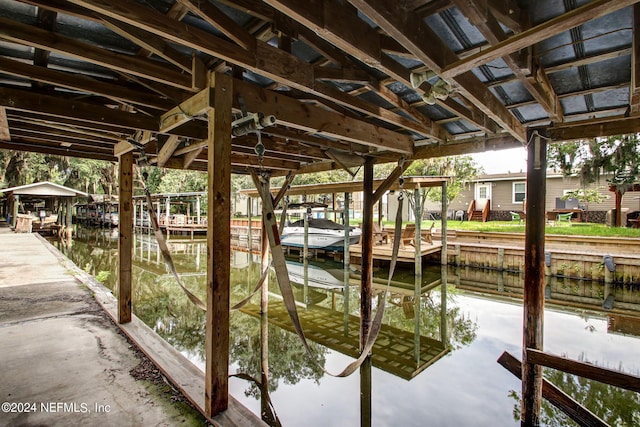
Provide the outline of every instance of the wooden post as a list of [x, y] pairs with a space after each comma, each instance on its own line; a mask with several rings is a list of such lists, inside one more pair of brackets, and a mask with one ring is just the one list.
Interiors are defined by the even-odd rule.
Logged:
[[18, 195], [14, 195], [13, 199], [12, 214], [11, 222], [11, 226], [15, 229], [17, 222], [17, 218], [19, 211], [20, 196]]
[[420, 311], [421, 306], [420, 302], [422, 283], [422, 277], [421, 228], [422, 213], [421, 204], [421, 195], [420, 188], [416, 188], [414, 191], [414, 203], [415, 225], [415, 235], [414, 244], [415, 248], [414, 263], [415, 268], [414, 285], [415, 316], [414, 321], [414, 355], [416, 359], [416, 363], [419, 363], [420, 357], [420, 337], [421, 315]]
[[130, 322], [132, 317], [131, 303], [132, 287], [133, 225], [132, 221], [133, 205], [133, 152], [129, 152], [120, 156], [119, 163], [119, 197], [120, 211], [119, 215], [118, 276], [118, 322], [122, 324]]
[[[361, 242], [362, 246], [361, 277], [361, 305], [360, 314], [361, 318], [360, 345], [360, 349], [363, 349], [371, 327], [372, 299], [373, 255], [373, 173], [374, 161], [372, 157], [367, 157], [364, 164], [363, 203], [362, 226]], [[371, 394], [361, 393], [361, 427], [366, 427], [371, 425]], [[370, 386], [371, 374], [371, 356], [369, 355], [365, 360], [360, 369], [361, 385], [361, 391]]]
[[[267, 232], [264, 221], [262, 221], [261, 234], [261, 267], [260, 271], [261, 275], [269, 268], [270, 246]], [[268, 313], [268, 290], [269, 282], [267, 276], [261, 290], [261, 313]], [[265, 193], [271, 194], [270, 179], [267, 179], [265, 185]], [[250, 213], [252, 210], [253, 202], [251, 198], [251, 206]]]
[[250, 255], [253, 249], [253, 238], [252, 233], [253, 235], [252, 222], [252, 204], [251, 197], [247, 197], [247, 213], [248, 223], [247, 234], [248, 232], [247, 240], [247, 244], [249, 251]]
[[[349, 279], [350, 273], [349, 268], [350, 262], [349, 239], [350, 219], [348, 213], [348, 209], [350, 197], [350, 192], [345, 192], [344, 197], [343, 220], [345, 231], [344, 249], [343, 258], [343, 286], [344, 310], [343, 323], [344, 335], [347, 336], [349, 332], [349, 320], [350, 290]], [[334, 199], [335, 201], [335, 194]]]
[[[447, 240], [447, 213], [448, 209], [447, 188], [448, 184], [447, 181], [443, 181], [441, 185], [441, 270], [441, 322], [440, 326], [441, 340], [446, 346], [448, 343], [448, 329], [446, 313], [447, 290], [448, 280], [448, 263]], [[459, 265], [459, 246], [458, 244], [457, 261], [456, 265]]]
[[529, 137], [526, 200], [526, 209], [527, 217], [525, 235], [524, 297], [523, 336], [522, 393], [522, 408], [521, 425], [528, 427], [540, 425], [540, 415], [542, 395], [542, 367], [528, 362], [526, 348], [543, 350], [544, 288], [544, 255], [545, 233], [546, 160], [547, 144], [546, 139], [540, 135], [535, 133]]
[[228, 389], [230, 292], [230, 233], [231, 193], [230, 189], [231, 163], [231, 111], [233, 98], [232, 79], [222, 74], [212, 73], [210, 77], [210, 84], [215, 90], [214, 104], [208, 110], [208, 216], [207, 239], [207, 303], [205, 353], [205, 411], [208, 416], [213, 416], [227, 409], [229, 396]]
[[66, 238], [69, 244], [71, 243], [72, 235], [72, 209], [73, 204], [72, 202], [72, 198], [67, 198], [66, 201], [66, 208], [65, 206], [66, 212]]
[[[441, 197], [442, 201], [441, 204], [441, 265], [448, 265], [447, 240], [447, 215], [448, 207], [447, 190], [448, 186], [447, 181], [443, 181], [441, 185]], [[458, 250], [457, 265], [459, 265], [459, 252]]]
[[362, 225], [361, 242], [362, 247], [361, 274], [361, 308], [360, 312], [361, 318], [360, 347], [363, 348], [371, 326], [372, 298], [373, 256], [373, 214], [373, 203], [372, 199], [373, 193], [373, 158], [367, 157], [364, 166], [363, 201]]
[[616, 187], [615, 196], [616, 200], [615, 201], [615, 207], [616, 205], [614, 224], [615, 227], [622, 227], [621, 214], [622, 192], [617, 188]]

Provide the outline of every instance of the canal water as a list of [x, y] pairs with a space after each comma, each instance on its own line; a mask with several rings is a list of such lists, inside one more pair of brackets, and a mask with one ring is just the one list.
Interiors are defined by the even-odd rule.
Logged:
[[[372, 368], [341, 379], [329, 376], [322, 369], [337, 374], [357, 356], [359, 295], [356, 285], [348, 291], [296, 285], [299, 314], [316, 361], [311, 361], [291, 326], [278, 294], [274, 273], [270, 278], [269, 319], [259, 315], [259, 295], [241, 310], [231, 314], [230, 369], [230, 391], [233, 396], [273, 425], [294, 426], [356, 426], [370, 419], [373, 426], [463, 426], [467, 425], [518, 426], [521, 382], [495, 361], [505, 350], [520, 359], [522, 328], [521, 276], [453, 269], [447, 271], [448, 285], [443, 289], [440, 267], [428, 267], [424, 273], [420, 292], [416, 297], [413, 268], [409, 265], [395, 273], [381, 333], [373, 350]], [[640, 298], [637, 284], [623, 285], [607, 290], [602, 283], [566, 279], [550, 281], [547, 293], [549, 300], [545, 314], [545, 351], [640, 376]], [[135, 314], [203, 370], [204, 348], [204, 314], [190, 303], [166, 269], [153, 236], [136, 235], [134, 249], [133, 306]], [[640, 426], [640, 394], [547, 369], [544, 376], [613, 426]], [[71, 260], [109, 287], [115, 290], [117, 265], [117, 231], [79, 229], [71, 247], [56, 244]], [[168, 244], [185, 285], [204, 300], [206, 276], [206, 242], [173, 240]], [[234, 251], [231, 262], [232, 304], [247, 295], [259, 278], [258, 256]], [[342, 264], [327, 260], [309, 264], [308, 282], [326, 287], [337, 286], [344, 280]], [[565, 426], [574, 424], [545, 401], [542, 413], [544, 426]], [[610, 311], [601, 310], [603, 298], [614, 291], [617, 305]], [[304, 271], [296, 259], [291, 259], [291, 280], [303, 281], [293, 275]], [[376, 281], [386, 283], [386, 267], [375, 270]], [[260, 387], [262, 366], [268, 366], [266, 387]], [[352, 279], [357, 283], [357, 272], [351, 272]]]

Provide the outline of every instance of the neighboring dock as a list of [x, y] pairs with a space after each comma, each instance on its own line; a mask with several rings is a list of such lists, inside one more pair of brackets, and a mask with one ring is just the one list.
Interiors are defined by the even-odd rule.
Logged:
[[[0, 419], [1, 425], [60, 425], [68, 426], [101, 425], [204, 425], [208, 421], [178, 394], [167, 394], [151, 381], [140, 381], [135, 378], [144, 367], [164, 384], [158, 370], [123, 336], [112, 322], [115, 299], [109, 291], [61, 255], [41, 237], [34, 234], [13, 234], [3, 221], [0, 230], [0, 364], [3, 368], [0, 394], [3, 404]], [[136, 317], [121, 328], [198, 410], [202, 411], [204, 404], [204, 373], [169, 345]], [[264, 425], [260, 419], [231, 398], [228, 410], [209, 421], [220, 426], [241, 425], [245, 426]]]

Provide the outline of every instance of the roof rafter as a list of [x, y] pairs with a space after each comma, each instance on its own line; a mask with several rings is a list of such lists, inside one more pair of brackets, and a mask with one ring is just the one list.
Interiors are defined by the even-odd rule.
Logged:
[[[385, 31], [410, 51], [435, 73], [440, 74], [443, 66], [457, 57], [429, 26], [418, 17], [412, 14], [404, 12], [383, 0], [348, 0]], [[523, 142], [526, 138], [526, 132], [523, 126], [495, 96], [484, 85], [473, 73], [468, 72], [455, 77], [452, 81], [458, 86], [460, 93], [472, 103], [481, 107], [482, 111], [515, 137]]]
[[293, 55], [257, 39], [255, 52], [240, 49], [234, 44], [197, 28], [173, 20], [158, 12], [129, 0], [69, 0], [70, 2], [110, 17], [138, 27], [172, 41], [223, 59], [291, 87], [309, 92], [366, 113], [397, 126], [427, 135], [430, 131], [421, 124], [357, 98], [351, 97], [343, 92], [316, 81], [314, 77], [314, 66]]
[[589, 21], [611, 13], [634, 4], [640, 0], [593, 0], [575, 9], [512, 36], [501, 42], [461, 60], [440, 64], [443, 66], [439, 73], [446, 78], [451, 78], [469, 71], [486, 63], [532, 45], [542, 40], [547, 39]]

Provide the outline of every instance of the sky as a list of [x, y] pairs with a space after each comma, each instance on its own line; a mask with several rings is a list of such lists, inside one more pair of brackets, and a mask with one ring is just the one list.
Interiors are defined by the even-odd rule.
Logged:
[[525, 147], [511, 149], [494, 151], [489, 151], [482, 153], [478, 153], [472, 154], [473, 159], [479, 164], [477, 165], [484, 167], [486, 174], [494, 174], [512, 172], [526, 172], [526, 164], [527, 152]]

